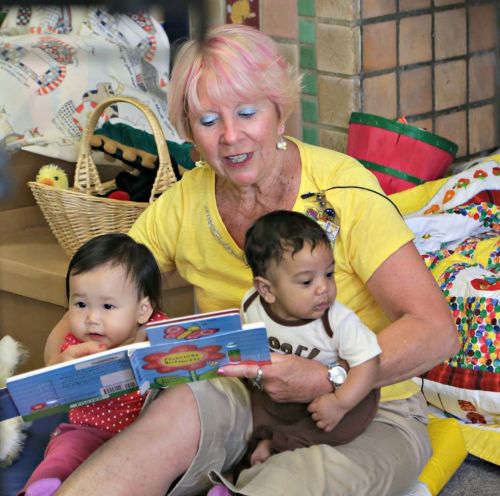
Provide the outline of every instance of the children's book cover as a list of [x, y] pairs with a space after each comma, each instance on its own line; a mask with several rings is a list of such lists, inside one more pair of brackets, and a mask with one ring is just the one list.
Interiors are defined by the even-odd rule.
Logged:
[[211, 315], [205, 314], [192, 315], [184, 318], [155, 322], [146, 331], [151, 341], [131, 344], [11, 377], [6, 382], [6, 390], [0, 390], [0, 420], [19, 415], [26, 420], [31, 420], [132, 391], [138, 388], [144, 393], [150, 388], [156, 389], [187, 382], [217, 378], [217, 368], [228, 363], [270, 363], [267, 333], [264, 324], [242, 325], [238, 310], [232, 310], [227, 312], [215, 312]]
[[[136, 347], [130, 350], [129, 355], [141, 392], [150, 388], [161, 388], [194, 381], [217, 378], [217, 369], [223, 365], [240, 363], [249, 364], [257, 363], [262, 364], [270, 363], [270, 355], [266, 329], [263, 323], [241, 325], [237, 330], [224, 330], [213, 327], [211, 333], [191, 339], [180, 331], [178, 337], [166, 339], [153, 346]], [[163, 335], [169, 330], [169, 323], [165, 323]], [[158, 329], [158, 335], [163, 334]]]

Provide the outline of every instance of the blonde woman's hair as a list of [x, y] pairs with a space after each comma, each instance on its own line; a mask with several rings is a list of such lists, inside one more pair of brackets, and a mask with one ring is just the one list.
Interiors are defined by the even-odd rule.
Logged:
[[184, 44], [176, 55], [168, 93], [168, 105], [171, 122], [184, 140], [193, 141], [189, 120], [189, 110], [200, 111], [199, 91], [202, 87], [213, 104], [225, 102], [229, 96], [235, 96], [247, 101], [252, 99], [266, 97], [275, 104], [280, 120], [284, 123], [298, 98], [301, 90], [301, 78], [296, 74], [291, 66], [279, 53], [273, 40], [255, 28], [239, 24], [228, 24], [211, 29], [203, 41], [191, 40]]

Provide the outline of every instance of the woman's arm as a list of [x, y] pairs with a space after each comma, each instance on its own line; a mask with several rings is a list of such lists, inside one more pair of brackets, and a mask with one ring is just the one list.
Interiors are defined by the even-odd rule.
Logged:
[[[393, 322], [377, 335], [382, 351], [376, 387], [392, 384], [425, 372], [437, 364], [456, 353], [459, 345], [456, 329], [452, 319], [450, 310], [430, 272], [426, 267], [411, 241], [399, 249], [380, 266], [368, 281], [367, 286], [379, 304]], [[321, 394], [331, 393], [331, 386], [327, 379], [326, 367], [318, 362], [291, 355], [272, 354], [272, 365], [263, 366], [263, 384], [266, 391], [275, 401], [309, 402]], [[259, 367], [253, 365], [235, 365], [224, 367], [221, 375], [254, 378]]]
[[413, 243], [409, 242], [398, 250], [379, 267], [367, 283], [368, 288], [378, 303], [393, 322], [377, 335], [382, 351], [377, 387], [388, 385], [421, 374], [456, 353], [459, 346], [458, 336], [449, 307], [432, 275], [423, 262]]
[[60, 354], [59, 349], [64, 340], [64, 336], [69, 332], [68, 312], [67, 311], [61, 319], [52, 330], [49, 335], [46, 342], [44, 352], [44, 359], [46, 365], [51, 365], [58, 362], [53, 360]]

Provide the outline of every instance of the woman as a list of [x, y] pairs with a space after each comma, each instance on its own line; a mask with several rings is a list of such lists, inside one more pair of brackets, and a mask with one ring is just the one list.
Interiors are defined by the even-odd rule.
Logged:
[[[205, 161], [165, 193], [138, 220], [129, 234], [152, 250], [163, 272], [177, 271], [194, 286], [199, 311], [235, 307], [251, 284], [251, 274], [244, 262], [242, 249], [245, 232], [257, 217], [276, 209], [294, 209], [317, 219], [335, 242], [336, 277], [339, 300], [354, 310], [368, 326], [377, 332], [382, 352], [377, 387], [400, 383], [383, 389], [380, 411], [368, 429], [351, 443], [335, 448], [322, 445], [271, 456], [266, 462], [241, 472], [234, 486], [224, 481], [234, 491], [247, 495], [306, 494], [400, 494], [414, 482], [430, 455], [424, 402], [411, 381], [401, 382], [434, 366], [455, 352], [458, 344], [450, 313], [441, 293], [413, 246], [412, 235], [391, 203], [383, 195], [374, 176], [349, 157], [283, 136], [285, 121], [299, 94], [299, 82], [268, 37], [250, 27], [232, 25], [215, 28], [203, 42], [189, 41], [178, 54], [172, 75], [169, 100], [172, 121], [181, 135], [194, 143]], [[148, 494], [198, 494], [210, 487], [209, 471], [215, 481], [232, 468], [244, 453], [252, 427], [248, 392], [237, 377], [262, 378], [262, 387], [277, 401], [309, 402], [332, 389], [324, 364], [296, 356], [274, 356], [272, 365], [262, 367], [238, 365], [219, 371], [224, 378], [168, 389], [155, 400], [137, 422], [98, 451], [65, 482], [58, 494]], [[67, 326], [64, 318], [53, 332], [45, 353], [49, 361], [58, 361], [56, 349]]]

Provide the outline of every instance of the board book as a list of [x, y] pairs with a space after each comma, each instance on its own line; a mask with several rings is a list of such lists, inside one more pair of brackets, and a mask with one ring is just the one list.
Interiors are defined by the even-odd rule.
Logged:
[[146, 330], [149, 341], [127, 345], [14, 376], [6, 380], [6, 388], [0, 389], [0, 420], [19, 415], [26, 420], [32, 420], [104, 399], [121, 395], [138, 389], [144, 394], [150, 389], [158, 389], [182, 383], [218, 378], [217, 368], [232, 363], [253, 363], [262, 364], [271, 363], [266, 329], [264, 323], [242, 324], [238, 309], [229, 311], [200, 314], [148, 324]]

